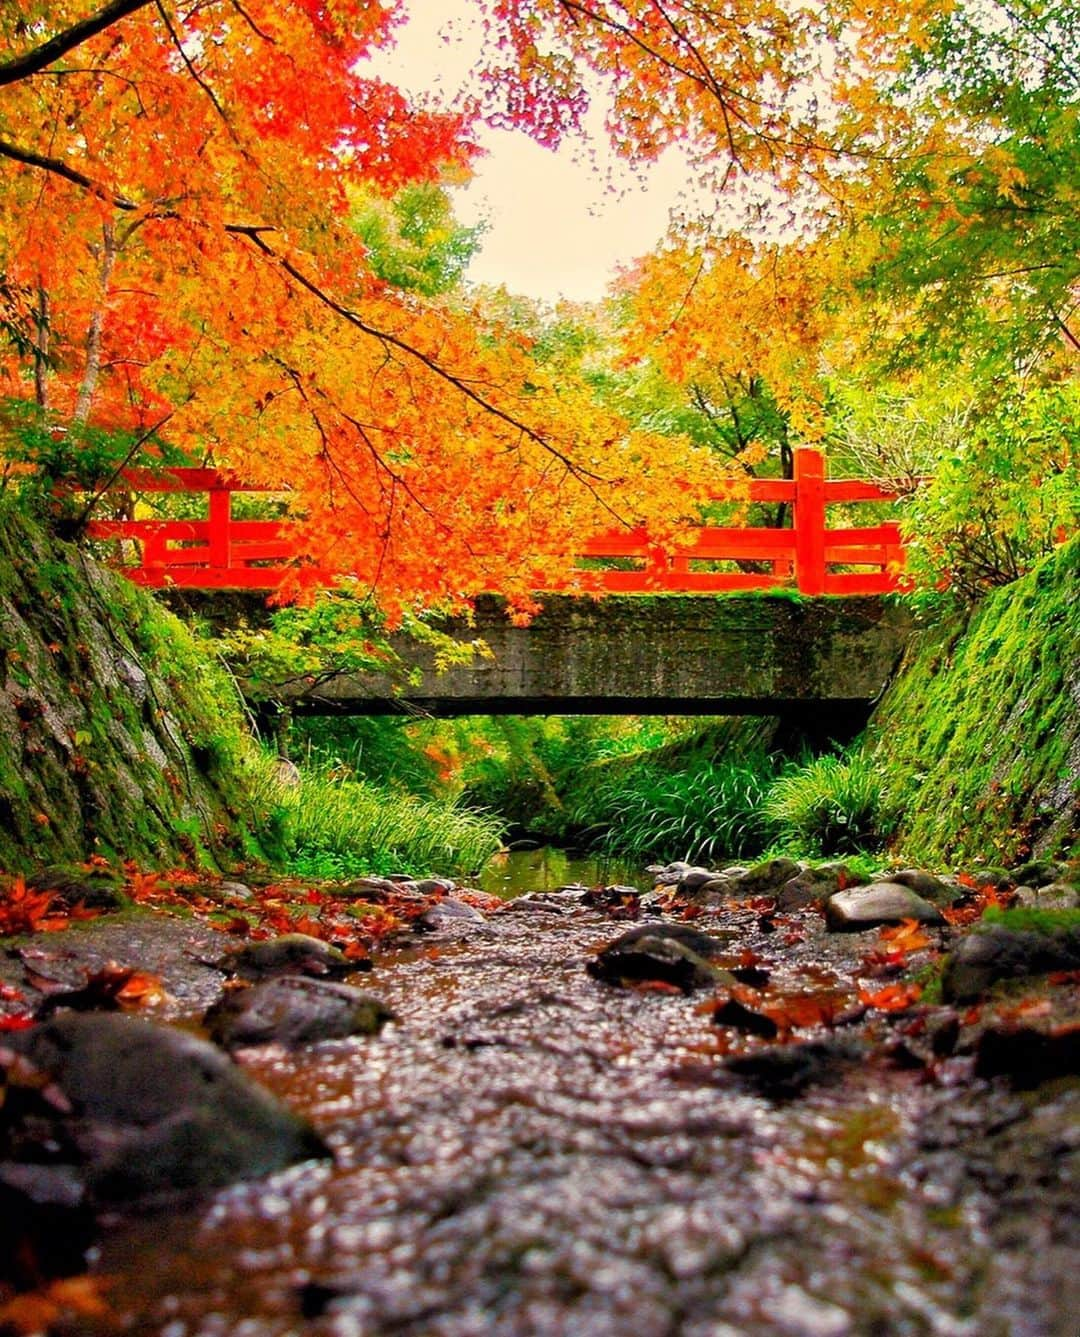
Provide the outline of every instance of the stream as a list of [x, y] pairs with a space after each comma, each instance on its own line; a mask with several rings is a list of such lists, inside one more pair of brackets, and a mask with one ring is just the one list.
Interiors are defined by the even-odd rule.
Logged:
[[[374, 971], [354, 981], [384, 1000], [401, 1018], [376, 1037], [328, 1041], [291, 1053], [265, 1046], [242, 1055], [244, 1067], [314, 1121], [335, 1152], [334, 1164], [305, 1164], [268, 1179], [232, 1187], [193, 1207], [114, 1224], [91, 1267], [106, 1278], [107, 1317], [83, 1316], [74, 1332], [164, 1337], [680, 1337], [830, 1337], [941, 1334], [945, 1337], [1075, 1337], [1079, 1293], [1074, 1208], [1080, 1096], [1074, 1079], [1019, 1093], [945, 1065], [935, 1075], [885, 1056], [895, 1019], [878, 1017], [847, 1028], [819, 1074], [786, 1093], [731, 1080], [720, 1068], [725, 1056], [760, 1051], [762, 1041], [716, 1025], [700, 996], [613, 987], [590, 978], [583, 965], [626, 925], [549, 888], [514, 900], [482, 922], [428, 934], [378, 956]], [[742, 908], [710, 915], [707, 927], [728, 941], [732, 966], [750, 953], [772, 970], [774, 987], [802, 999], [853, 997], [858, 935], [824, 935], [808, 914], [764, 918]], [[514, 855], [513, 867], [546, 881], [552, 856]]]

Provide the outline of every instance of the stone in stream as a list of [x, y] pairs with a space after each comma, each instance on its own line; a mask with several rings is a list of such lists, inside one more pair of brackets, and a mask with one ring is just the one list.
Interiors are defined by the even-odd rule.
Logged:
[[886, 924], [897, 924], [909, 919], [928, 924], [944, 924], [945, 920], [939, 910], [907, 887], [888, 880], [836, 893], [827, 900], [825, 910], [827, 927], [832, 931], [859, 931]]
[[1006, 1076], [1016, 1088], [1030, 1089], [1045, 1081], [1080, 1074], [1080, 1025], [1074, 1024], [1045, 1029], [1032, 1026], [999, 1024], [989, 1027], [980, 1034], [976, 1049], [975, 1074], [982, 1077]]
[[739, 877], [740, 894], [745, 897], [775, 895], [785, 883], [798, 876], [804, 869], [806, 865], [784, 857], [778, 857], [763, 861], [751, 867]]
[[48, 1171], [37, 1192], [53, 1201], [66, 1180], [72, 1203], [84, 1201], [101, 1208], [195, 1193], [262, 1176], [303, 1160], [329, 1157], [328, 1148], [312, 1127], [249, 1077], [215, 1046], [185, 1031], [126, 1016], [110, 1014], [64, 1014], [30, 1029], [5, 1036], [0, 1053], [6, 1072], [6, 1098], [0, 1118], [6, 1162]]
[[950, 905], [962, 895], [961, 887], [949, 883], [923, 870], [910, 868], [888, 873], [888, 882], [906, 887], [925, 900], [937, 905]]
[[451, 926], [464, 926], [487, 922], [483, 914], [467, 903], [448, 897], [434, 903], [420, 915], [413, 925], [414, 929], [430, 931]]
[[1039, 860], [1025, 863], [1012, 872], [1011, 877], [1018, 886], [1025, 886], [1037, 889], [1059, 881], [1067, 875], [1067, 865], [1049, 860]]
[[852, 1041], [826, 1040], [769, 1046], [727, 1059], [722, 1065], [722, 1071], [733, 1076], [753, 1090], [757, 1094], [778, 1102], [794, 1099], [812, 1085], [830, 1085], [840, 1081], [852, 1066], [865, 1058], [866, 1048]]
[[685, 992], [723, 982], [734, 983], [734, 977], [710, 964], [709, 958], [719, 955], [724, 947], [717, 939], [684, 925], [652, 922], [636, 926], [606, 946], [586, 967], [589, 974], [605, 983], [622, 984], [638, 981], [655, 981], [673, 985]]
[[781, 912], [805, 908], [817, 904], [851, 884], [855, 880], [844, 863], [830, 863], [804, 869], [781, 886], [777, 895], [776, 909]]
[[1063, 882], [1052, 882], [1038, 886], [1023, 885], [1016, 888], [1015, 905], [1025, 908], [1048, 910], [1063, 910], [1080, 908], [1080, 893], [1073, 885]]
[[380, 1000], [344, 984], [298, 976], [280, 976], [244, 988], [231, 990], [204, 1015], [204, 1024], [213, 1040], [228, 1050], [269, 1043], [294, 1047], [323, 1040], [362, 1034], [375, 1035], [386, 1022], [397, 1018]]
[[370, 963], [350, 960], [338, 949], [316, 938], [297, 933], [269, 940], [246, 944], [222, 957], [214, 964], [226, 974], [249, 980], [263, 979], [281, 975], [304, 975], [318, 977], [343, 976], [370, 967]]
[[996, 982], [1045, 974], [1055, 971], [1080, 969], [1080, 926], [1064, 926], [1056, 931], [1042, 932], [996, 924], [971, 933], [960, 941], [947, 960], [942, 979], [942, 993], [947, 1002], [969, 1002], [978, 999]]

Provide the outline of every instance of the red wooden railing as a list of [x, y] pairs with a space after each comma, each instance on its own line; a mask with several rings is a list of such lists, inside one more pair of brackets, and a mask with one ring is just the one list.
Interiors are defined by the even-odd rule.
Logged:
[[[874, 483], [827, 479], [822, 453], [805, 447], [796, 451], [793, 480], [749, 480], [748, 501], [791, 504], [793, 521], [791, 529], [701, 526], [691, 543], [674, 553], [660, 548], [643, 529], [606, 533], [582, 543], [581, 559], [632, 559], [635, 568], [583, 572], [588, 586], [614, 592], [720, 592], [786, 586], [805, 594], [878, 594], [898, 589], [902, 578], [903, 550], [898, 526], [892, 522], [866, 527], [828, 529], [825, 509], [831, 504], [895, 500], [896, 494]], [[296, 557], [289, 520], [241, 520], [232, 517], [232, 493], [268, 490], [229, 480], [215, 469], [171, 468], [158, 473], [146, 470], [125, 470], [124, 485], [137, 491], [203, 493], [209, 498], [206, 520], [104, 520], [92, 522], [88, 534], [97, 539], [134, 540], [140, 547], [140, 564], [122, 568], [131, 579], [145, 586], [269, 590], [278, 587]], [[753, 570], [715, 570], [719, 563], [753, 565]], [[832, 571], [836, 565], [860, 570]]]

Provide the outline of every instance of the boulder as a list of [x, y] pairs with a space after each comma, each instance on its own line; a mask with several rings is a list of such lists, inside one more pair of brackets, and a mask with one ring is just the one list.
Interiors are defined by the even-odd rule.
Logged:
[[777, 896], [777, 910], [782, 911], [800, 909], [817, 904], [851, 884], [853, 879], [845, 864], [833, 863], [804, 869], [781, 886]]
[[204, 1023], [212, 1039], [227, 1050], [268, 1043], [279, 1043], [290, 1048], [327, 1039], [376, 1034], [386, 1022], [396, 1019], [394, 1014], [377, 999], [347, 985], [299, 976], [282, 976], [229, 992], [205, 1014]]
[[961, 894], [960, 890], [937, 877], [923, 870], [910, 868], [888, 873], [888, 882], [909, 888], [926, 901], [936, 905], [951, 905]]
[[429, 931], [451, 926], [466, 926], [485, 922], [485, 916], [473, 907], [463, 902], [448, 897], [434, 903], [414, 921], [414, 928]]
[[607, 983], [625, 984], [637, 981], [654, 981], [673, 985], [686, 993], [724, 981], [735, 983], [733, 976], [711, 965], [709, 959], [722, 952], [722, 944], [715, 938], [683, 925], [656, 922], [638, 925], [609, 944], [585, 967], [591, 976]]
[[806, 865], [787, 858], [779, 857], [760, 862], [750, 867], [739, 878], [741, 895], [747, 897], [776, 894], [783, 885], [800, 874]]
[[865, 1049], [856, 1043], [836, 1040], [825, 1040], [769, 1046], [725, 1060], [720, 1070], [737, 1078], [757, 1094], [777, 1102], [782, 1102], [796, 1098], [812, 1085], [830, 1085], [839, 1082], [853, 1065], [865, 1058]]
[[1019, 886], [1025, 886], [1037, 889], [1059, 881], [1066, 872], [1066, 865], [1049, 860], [1038, 860], [1023, 864], [1011, 873], [1012, 880]]
[[907, 887], [888, 881], [838, 892], [826, 900], [825, 911], [827, 927], [832, 931], [859, 931], [886, 924], [896, 924], [909, 919], [929, 924], [941, 924], [945, 922], [939, 910]]
[[185, 1031], [117, 1014], [63, 1014], [31, 1029], [7, 1035], [0, 1053], [7, 1071], [7, 1096], [1, 1116], [7, 1162], [48, 1163], [52, 1197], [64, 1177], [84, 1200], [98, 1206], [117, 1205], [206, 1191], [240, 1180], [256, 1178], [303, 1160], [329, 1157], [328, 1148], [312, 1127], [234, 1065], [217, 1047]]
[[996, 924], [971, 933], [960, 942], [947, 959], [942, 980], [942, 992], [946, 1001], [967, 1002], [979, 999], [995, 982], [1044, 974], [1054, 971], [1080, 969], [1080, 928], [1067, 928], [1048, 933]]
[[304, 975], [316, 977], [343, 976], [363, 968], [362, 964], [349, 960], [339, 949], [308, 935], [296, 933], [269, 940], [246, 944], [220, 958], [215, 964], [226, 974], [249, 980], [257, 980], [282, 975]]
[[1025, 885], [1017, 888], [1015, 902], [1019, 907], [1048, 910], [1080, 909], [1080, 892], [1073, 885], [1063, 882], [1052, 882], [1047, 884], [1037, 886]]

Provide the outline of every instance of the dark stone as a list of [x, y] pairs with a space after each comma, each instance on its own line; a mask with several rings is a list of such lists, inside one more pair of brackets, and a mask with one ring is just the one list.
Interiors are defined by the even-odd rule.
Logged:
[[699, 867], [692, 867], [684, 872], [677, 883], [678, 891], [683, 892], [693, 892], [702, 887], [721, 876], [716, 870], [709, 870]]
[[805, 869], [781, 885], [777, 898], [777, 910], [782, 912], [816, 905], [850, 884], [853, 880], [846, 866], [842, 864], [831, 864]]
[[1065, 929], [1052, 933], [1013, 929], [999, 924], [971, 933], [960, 942], [947, 959], [942, 981], [943, 996], [947, 1001], [966, 1002], [979, 999], [995, 982], [1049, 973], [1053, 971], [1080, 969], [1080, 928]]
[[945, 922], [939, 910], [905, 886], [887, 881], [836, 893], [827, 900], [825, 910], [827, 926], [832, 931], [859, 931], [884, 924], [896, 924], [908, 919], [930, 924], [941, 924]]
[[55, 1167], [11, 1164], [0, 1164], [0, 1285], [8, 1285], [20, 1290], [36, 1288], [49, 1279], [81, 1272], [85, 1268], [87, 1252], [94, 1239], [94, 1215], [83, 1200], [82, 1186], [72, 1175], [56, 1172]]
[[637, 945], [641, 940], [658, 938], [676, 941], [702, 957], [711, 959], [724, 953], [725, 944], [716, 937], [684, 924], [659, 921], [647, 921], [628, 930], [610, 944], [606, 950]]
[[[696, 904], [708, 906], [722, 905], [742, 897], [745, 893], [738, 879], [723, 875], [711, 874], [709, 880], [699, 885], [689, 893], [689, 899]], [[680, 885], [679, 892], [683, 893], [684, 888]]]
[[593, 977], [608, 983], [623, 984], [633, 981], [656, 981], [673, 985], [688, 993], [697, 988], [711, 986], [727, 976], [711, 965], [707, 958], [718, 954], [722, 947], [716, 940], [687, 926], [661, 923], [647, 923], [630, 930], [603, 949], [595, 959], [587, 963], [586, 969]]
[[888, 873], [888, 882], [909, 888], [925, 900], [936, 905], [951, 905], [961, 894], [959, 890], [931, 874], [920, 869], [905, 869]]
[[46, 869], [28, 878], [26, 884], [29, 889], [36, 892], [50, 892], [65, 909], [70, 910], [80, 905], [90, 909], [106, 911], [119, 908], [125, 904], [125, 898], [117, 885], [110, 879], [88, 875], [77, 875], [61, 870]]
[[[188, 1032], [117, 1014], [67, 1014], [5, 1038], [9, 1075], [3, 1122], [6, 1159], [18, 1162], [48, 1161], [52, 1169], [65, 1169], [85, 1187], [87, 1201], [95, 1205], [120, 1204], [204, 1191], [241, 1180], [259, 1177], [300, 1161], [330, 1155], [314, 1129], [241, 1071], [218, 1048]], [[12, 1085], [12, 1064], [19, 1065], [20, 1084]]]
[[825, 1085], [837, 1083], [854, 1063], [861, 1061], [864, 1055], [863, 1048], [850, 1042], [832, 1041], [811, 1041], [802, 1043], [772, 1046], [725, 1060], [721, 1068], [747, 1085], [758, 1094], [775, 1101], [786, 1101], [797, 1097], [812, 1085]]
[[1080, 909], [1080, 891], [1070, 884], [1063, 882], [1053, 882], [1035, 887], [1031, 886], [1022, 886], [1017, 888], [1015, 904], [1022, 907], [1046, 910]]
[[315, 938], [302, 934], [289, 934], [276, 939], [247, 944], [221, 958], [216, 964], [227, 974], [250, 980], [256, 980], [283, 975], [306, 975], [316, 977], [344, 976], [360, 968], [338, 949]]
[[421, 930], [434, 930], [451, 924], [460, 925], [483, 923], [485, 918], [481, 912], [463, 902], [448, 898], [437, 902], [428, 908], [414, 923], [414, 927]]
[[435, 877], [430, 877], [416, 881], [416, 890], [423, 895], [430, 895], [443, 893], [449, 895], [457, 889], [457, 884], [451, 878]]
[[360, 1034], [375, 1035], [386, 1022], [396, 1018], [378, 999], [346, 985], [298, 976], [279, 976], [242, 989], [233, 990], [207, 1011], [203, 1021], [212, 1039], [230, 1051], [247, 1046], [271, 1043], [294, 1047], [323, 1040]]
[[1080, 1025], [1074, 1024], [1044, 1031], [1028, 1026], [990, 1026], [980, 1035], [976, 1050], [975, 1073], [982, 1077], [1006, 1076], [1015, 1087], [1029, 1089], [1045, 1081], [1080, 1074]]
[[745, 896], [773, 895], [778, 892], [783, 885], [800, 874], [804, 866], [788, 858], [774, 858], [759, 863], [749, 868], [739, 879], [741, 894]]
[[775, 1021], [766, 1015], [752, 1010], [733, 998], [729, 998], [717, 1006], [712, 1015], [713, 1024], [729, 1027], [767, 1039], [775, 1039], [779, 1029]]
[[1026, 863], [1014, 870], [1010, 875], [1012, 881], [1018, 886], [1023, 885], [1037, 889], [1058, 881], [1066, 870], [1064, 865], [1050, 860], [1040, 860]]

